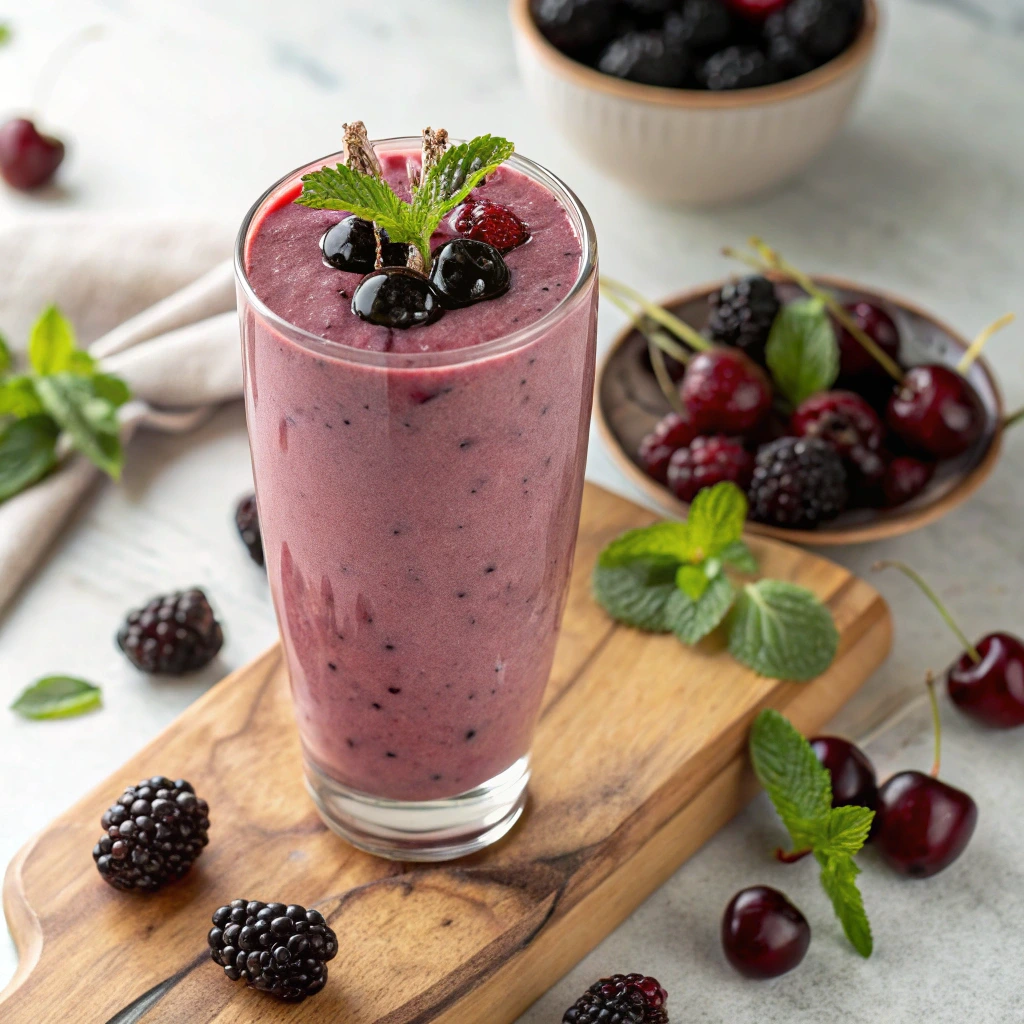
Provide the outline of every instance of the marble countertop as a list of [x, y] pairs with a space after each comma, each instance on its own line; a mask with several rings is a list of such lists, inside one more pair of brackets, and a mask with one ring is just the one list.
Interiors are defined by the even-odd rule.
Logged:
[[[729, 271], [717, 250], [757, 232], [807, 269], [837, 273], [907, 295], [970, 335], [1008, 308], [1024, 313], [1024, 9], [1019, 0], [888, 0], [882, 49], [856, 116], [841, 138], [800, 177], [775, 194], [735, 207], [705, 211], [667, 210], [639, 200], [583, 162], [529, 106], [516, 73], [503, 0], [400, 0], [374, 5], [338, 0], [296, 17], [294, 7], [271, 0], [34, 0], [11, 13], [17, 42], [0, 55], [0, 95], [11, 110], [28, 105], [37, 69], [62, 37], [85, 25], [104, 24], [104, 38], [72, 58], [46, 106], [46, 123], [74, 144], [58, 189], [32, 199], [0, 190], [0, 220], [82, 210], [132, 216], [185, 213], [236, 223], [265, 185], [304, 158], [337, 149], [341, 122], [360, 117], [375, 135], [404, 134], [429, 122], [461, 135], [497, 131], [571, 183], [595, 218], [604, 270], [657, 296]], [[863, 883], [879, 951], [865, 963], [846, 949], [808, 866], [781, 868], [769, 856], [780, 837], [769, 807], [761, 797], [523, 1018], [531, 1024], [553, 1020], [598, 975], [635, 968], [656, 973], [672, 992], [673, 1021], [818, 1022], [822, 1020], [1000, 1024], [1024, 1020], [1019, 966], [1024, 956], [1021, 793], [1006, 765], [1021, 763], [1021, 736], [983, 734], [949, 712], [946, 776], [974, 793], [983, 823], [967, 855], [944, 875], [922, 884], [897, 881], [868, 855]], [[273, 641], [276, 627], [262, 574], [245, 556], [230, 519], [233, 501], [251, 485], [242, 409], [236, 403], [186, 439], [142, 435], [132, 444], [122, 485], [98, 487], [0, 625], [0, 704], [39, 675], [66, 670], [104, 683], [105, 709], [80, 719], [38, 725], [0, 712], [0, 865], [49, 820], [117, 767], [225, 672], [248, 661]], [[907, 538], [827, 553], [858, 572], [896, 552], [928, 575], [974, 635], [997, 626], [1020, 632], [1024, 553], [1017, 510], [1024, 506], [1024, 432], [1017, 432], [984, 490], [942, 521]], [[919, 695], [925, 669], [945, 666], [957, 645], [921, 597], [898, 575], [873, 579], [894, 606], [897, 633], [892, 655], [834, 725], [852, 736], [870, 733], [880, 772], [928, 764], [927, 721]], [[219, 663], [187, 681], [151, 681], [131, 670], [110, 641], [125, 610], [173, 584], [206, 586], [224, 611], [228, 639]], [[735, 889], [759, 882], [783, 886], [811, 918], [816, 938], [801, 969], [766, 986], [745, 982], [726, 966], [717, 941], [719, 915]], [[994, 337], [989, 350], [1011, 408], [1024, 404], [1024, 326]], [[638, 499], [594, 437], [588, 469], [589, 478]], [[602, 307], [600, 339], [606, 345], [622, 322], [614, 309]], [[15, 969], [14, 946], [0, 938], [0, 986]]]

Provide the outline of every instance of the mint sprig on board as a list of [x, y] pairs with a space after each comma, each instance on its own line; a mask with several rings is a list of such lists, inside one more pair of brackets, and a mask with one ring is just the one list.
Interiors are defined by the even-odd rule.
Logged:
[[419, 251], [425, 267], [431, 265], [430, 239], [442, 218], [467, 198], [470, 191], [514, 153], [514, 145], [506, 139], [489, 135], [483, 135], [449, 149], [427, 170], [419, 184], [413, 186], [411, 203], [399, 197], [383, 179], [359, 171], [342, 164], [306, 174], [302, 177], [303, 190], [294, 202], [311, 208], [344, 211], [374, 222], [378, 227], [386, 230], [391, 241], [415, 245]]
[[821, 869], [821, 883], [850, 942], [861, 956], [869, 957], [873, 949], [872, 934], [856, 879], [860, 872], [854, 858], [866, 841], [875, 813], [868, 808], [851, 806], [831, 808], [832, 792], [830, 773], [821, 765], [807, 740], [776, 710], [764, 710], [758, 716], [751, 730], [749, 746], [753, 767], [791, 838], [795, 853], [812, 852]]
[[76, 677], [55, 675], [43, 678], [25, 689], [11, 706], [11, 710], [28, 719], [39, 720], [73, 717], [98, 708], [103, 702], [100, 687]]
[[602, 550], [592, 577], [592, 593], [599, 604], [617, 621], [652, 632], [671, 632], [689, 646], [697, 643], [725, 622], [731, 654], [760, 675], [802, 682], [820, 675], [832, 664], [838, 644], [838, 634], [830, 613], [810, 590], [785, 581], [761, 580], [736, 587], [726, 570], [752, 575], [758, 570], [755, 554], [741, 538], [748, 504], [740, 488], [725, 482], [700, 491], [690, 506], [689, 517], [684, 522], [662, 522], [623, 534]]
[[79, 451], [110, 476], [118, 479], [123, 463], [117, 409], [131, 398], [129, 388], [120, 378], [101, 372], [92, 357], [78, 346], [73, 326], [54, 305], [44, 311], [30, 330], [28, 348], [29, 372], [12, 374], [13, 360], [5, 343], [0, 343], [0, 502], [39, 481], [57, 465], [62, 446]]

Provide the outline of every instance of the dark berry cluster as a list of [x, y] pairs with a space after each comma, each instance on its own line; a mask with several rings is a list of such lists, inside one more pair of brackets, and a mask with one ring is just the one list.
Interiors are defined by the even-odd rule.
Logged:
[[853, 43], [864, 18], [864, 0], [532, 0], [532, 12], [538, 27], [553, 45], [567, 55], [606, 74], [642, 84], [668, 88], [730, 90], [769, 85], [804, 74], [837, 57]]
[[[709, 296], [709, 314], [703, 332], [716, 345], [691, 357], [677, 383], [681, 410], [666, 415], [640, 443], [636, 459], [651, 477], [670, 487], [681, 500], [690, 502], [701, 489], [727, 480], [748, 491], [751, 517], [772, 525], [795, 529], [811, 529], [851, 508], [893, 508], [916, 498], [929, 483], [939, 460], [960, 455], [974, 444], [982, 431], [983, 411], [977, 393], [962, 375], [942, 365], [916, 366], [906, 371], [898, 385], [843, 325], [833, 322], [841, 371], [837, 388], [811, 395], [788, 415], [781, 415], [766, 364], [765, 348], [781, 305], [773, 283], [760, 275], [728, 282]], [[858, 301], [846, 306], [846, 313], [898, 368], [901, 337], [889, 312], [874, 303]]]
[[656, 979], [636, 973], [618, 974], [596, 981], [563, 1015], [563, 1024], [667, 1024], [669, 1018], [665, 1006], [668, 994]]
[[198, 670], [211, 662], [223, 645], [223, 631], [204, 592], [196, 587], [189, 590], [154, 597], [144, 607], [130, 612], [117, 634], [117, 644], [136, 667], [147, 673], [178, 675]]

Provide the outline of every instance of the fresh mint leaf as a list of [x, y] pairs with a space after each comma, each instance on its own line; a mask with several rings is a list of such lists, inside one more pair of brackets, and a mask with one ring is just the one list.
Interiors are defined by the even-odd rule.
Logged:
[[796, 406], [808, 397], [831, 387], [839, 374], [839, 350], [835, 332], [821, 299], [807, 298], [782, 305], [773, 322], [765, 351], [766, 362], [777, 385], [785, 397]]
[[409, 204], [396, 195], [385, 180], [350, 169], [342, 163], [333, 168], [325, 167], [302, 176], [303, 190], [294, 202], [311, 208], [344, 211], [374, 222], [386, 230], [393, 241], [414, 242], [416, 237], [401, 237], [407, 234]]
[[728, 544], [718, 553], [718, 557], [725, 563], [745, 574], [755, 574], [758, 569], [758, 564], [755, 556], [747, 544], [741, 540], [736, 540]]
[[813, 845], [831, 810], [832, 791], [829, 771], [822, 766], [808, 742], [780, 712], [767, 708], [758, 714], [750, 731], [749, 750], [754, 770], [783, 823], [792, 836], [795, 850]]
[[56, 444], [59, 433], [56, 423], [48, 416], [38, 415], [13, 421], [0, 434], [0, 502], [6, 500], [42, 478], [57, 464]]
[[76, 347], [75, 335], [71, 323], [63, 315], [56, 306], [52, 305], [44, 310], [30, 331], [28, 354], [30, 363], [35, 373], [42, 375], [56, 374], [70, 370]]
[[73, 446], [114, 479], [119, 478], [124, 459], [119, 437], [116, 410], [111, 403], [97, 396], [92, 388], [90, 380], [66, 372], [38, 378], [35, 383], [36, 390], [45, 409], [68, 435]]
[[830, 612], [810, 590], [785, 581], [764, 579], [745, 586], [734, 608], [730, 624], [729, 648], [734, 657], [761, 675], [789, 681], [807, 681], [821, 674], [833, 663], [838, 644], [838, 633]]
[[96, 374], [96, 361], [87, 351], [80, 349], [76, 349], [71, 354], [66, 368], [67, 372], [82, 376], [92, 376]]
[[725, 618], [735, 598], [735, 590], [729, 580], [722, 574], [709, 581], [698, 599], [692, 599], [678, 587], [666, 603], [663, 614], [665, 626], [685, 644], [694, 645], [712, 632]]
[[663, 558], [682, 562], [689, 561], [694, 550], [690, 540], [690, 532], [687, 523], [665, 520], [646, 527], [628, 531], [605, 547], [599, 558], [599, 564], [604, 567], [624, 566], [638, 559], [651, 558]]
[[503, 138], [484, 135], [448, 149], [427, 172], [422, 182], [415, 191], [412, 205], [413, 211], [435, 219], [431, 231], [445, 214], [461, 203], [484, 177], [492, 172], [513, 154], [515, 145]]
[[20, 418], [39, 414], [43, 412], [43, 408], [36, 392], [32, 378], [27, 375], [18, 375], [9, 377], [0, 382], [0, 417], [12, 416]]
[[703, 566], [684, 564], [678, 567], [676, 575], [676, 586], [693, 601], [698, 601], [708, 588], [710, 579]]
[[0, 23], [0, 46], [6, 45], [12, 39], [12, 32], [10, 26], [5, 23]]
[[10, 348], [4, 336], [0, 334], [0, 375], [7, 373], [11, 368], [13, 361]]
[[124, 381], [116, 376], [104, 373], [94, 373], [91, 378], [92, 387], [95, 395], [107, 402], [116, 409], [126, 403], [131, 397], [130, 389]]
[[842, 925], [845, 935], [860, 955], [866, 958], [871, 956], [873, 949], [873, 937], [860, 892], [855, 882], [861, 870], [849, 854], [823, 854], [816, 851], [815, 856], [821, 868], [820, 878], [822, 886], [832, 903], [834, 910]]
[[875, 814], [874, 810], [859, 806], [842, 806], [831, 809], [815, 845], [816, 851], [828, 854], [855, 854], [865, 845]]
[[56, 675], [43, 678], [22, 692], [10, 708], [25, 718], [38, 720], [61, 718], [75, 716], [99, 707], [101, 703], [101, 692], [100, 688], [84, 680], [70, 676]]
[[741, 490], [732, 482], [722, 482], [699, 491], [691, 504], [686, 523], [690, 531], [692, 545], [699, 560], [717, 555], [729, 545], [741, 537], [748, 507], [747, 499]]
[[592, 592], [595, 599], [613, 618], [628, 625], [651, 632], [667, 632], [669, 628], [665, 621], [665, 611], [670, 599], [677, 595], [684, 597], [678, 590], [675, 583], [676, 563], [662, 559], [637, 560], [626, 566], [605, 567], [598, 563], [592, 577]]

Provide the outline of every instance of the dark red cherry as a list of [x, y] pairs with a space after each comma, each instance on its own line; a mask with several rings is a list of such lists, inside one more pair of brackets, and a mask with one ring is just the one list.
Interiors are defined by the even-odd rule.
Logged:
[[897, 872], [915, 878], [929, 877], [943, 870], [958, 858], [969, 843], [977, 822], [977, 806], [969, 795], [927, 774], [917, 771], [904, 771], [890, 778], [879, 790], [875, 844], [883, 858]]
[[739, 891], [732, 899], [724, 912], [721, 935], [723, 948], [727, 958], [734, 968], [746, 977], [760, 979], [776, 977], [793, 969], [802, 961], [810, 944], [811, 932], [805, 917], [781, 892], [767, 886], [756, 886]]
[[956, 456], [966, 451], [979, 437], [983, 429], [984, 413], [980, 398], [971, 384], [952, 368], [936, 364], [911, 367], [891, 398], [887, 410], [887, 420], [891, 429], [913, 448], [941, 459]]
[[832, 806], [859, 806], [875, 809], [877, 805], [878, 791], [876, 775], [872, 763], [858, 747], [847, 740], [832, 736], [820, 736], [811, 740], [810, 744], [817, 758], [830, 773], [832, 788]]
[[884, 428], [877, 413], [860, 395], [848, 391], [836, 390], [812, 395], [799, 405], [791, 418], [791, 430], [794, 435], [819, 437], [832, 445], [843, 458], [848, 460], [861, 449], [876, 453], [880, 447], [884, 434]]
[[961, 711], [985, 725], [995, 728], [1010, 728], [1024, 725], [1024, 642], [1012, 634], [995, 633], [984, 636], [974, 647], [981, 660], [975, 661], [970, 652], [965, 651], [947, 673], [947, 687], [950, 698]]
[[891, 459], [885, 467], [881, 483], [883, 505], [890, 508], [897, 507], [911, 500], [923, 491], [934, 475], [935, 465], [909, 456], [898, 456]]
[[[892, 318], [878, 306], [866, 301], [860, 301], [844, 306], [852, 319], [879, 347], [895, 361], [899, 363], [900, 343], [898, 331]], [[845, 328], [837, 324], [840, 353], [840, 371], [843, 376], [850, 377], [866, 374], [885, 375], [886, 371], [878, 362]]]
[[769, 411], [772, 401], [772, 389], [768, 377], [759, 366], [736, 348], [715, 347], [695, 354], [689, 361], [680, 387], [680, 396], [693, 417], [700, 434], [742, 435], [757, 426]]
[[43, 186], [52, 179], [65, 156], [65, 145], [59, 139], [40, 133], [32, 121], [25, 118], [14, 118], [0, 126], [0, 173], [8, 184], [17, 189], [27, 191]]
[[642, 439], [638, 448], [638, 460], [651, 477], [663, 483], [667, 481], [668, 466], [672, 455], [676, 450], [689, 444], [696, 436], [696, 430], [690, 417], [684, 410], [684, 415], [671, 411], [659, 421], [651, 432]]

